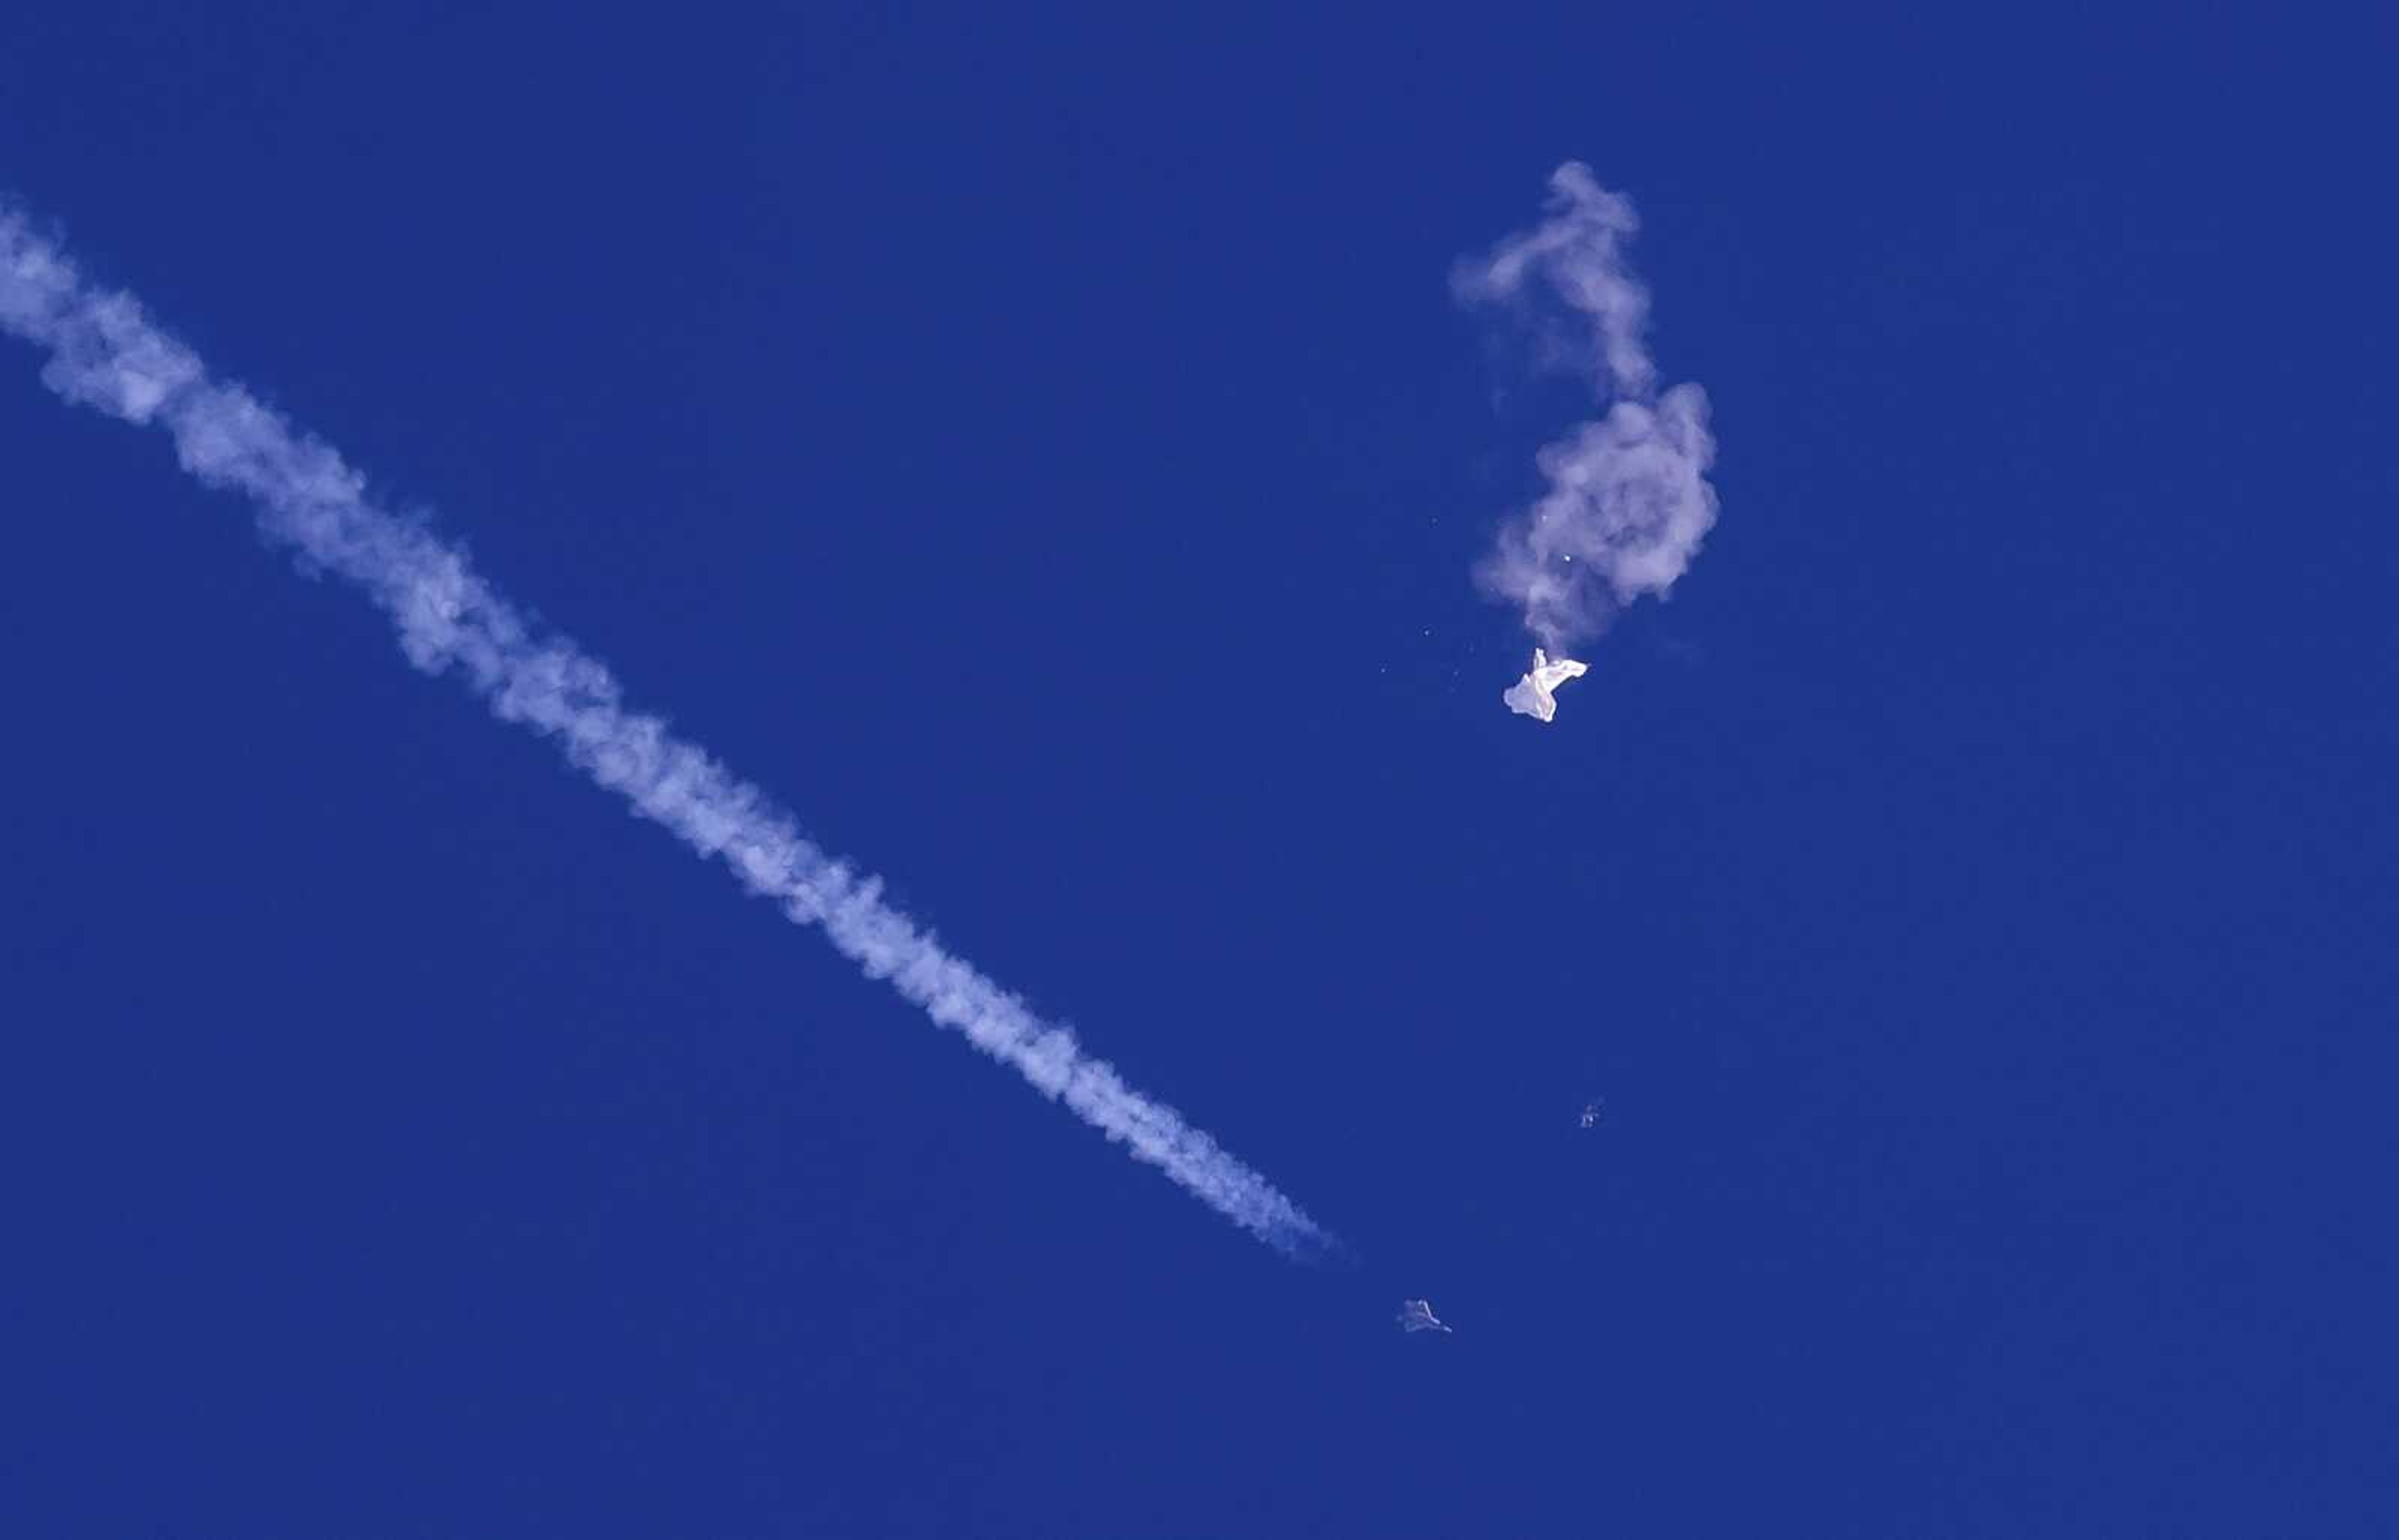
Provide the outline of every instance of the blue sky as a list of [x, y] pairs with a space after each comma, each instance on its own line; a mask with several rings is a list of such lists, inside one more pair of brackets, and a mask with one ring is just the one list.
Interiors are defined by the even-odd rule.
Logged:
[[[561, 7], [332, 8], [37, 5], [0, 53], [0, 188], [59, 229], [78, 261], [469, 549], [480, 567], [986, 970], [1267, 1175], [1354, 1253], [1297, 1265], [1191, 1201], [395, 649], [373, 608], [260, 547], [241, 502], [181, 475], [166, 438], [61, 404], [15, 340], [0, 385], [10, 534], [2, 1101], [12, 1202], [0, 1515], [22, 1533], [1086, 1535], [2391, 1533], [2392, 1344], [2394, 636], [2382, 36], [2118, 8], [2060, 22], [1428, 11], [1161, 19], [1108, 9]], [[1629, 611], [1544, 729], [1498, 706], [1527, 642], [1469, 573], [1588, 399], [1450, 300], [1450, 265], [1536, 219], [1546, 176], [1572, 157], [1637, 202], [1659, 368], [1711, 399], [1722, 518], [1673, 598]], [[1457, 1334], [1403, 1338], [1391, 1311], [1425, 1294]]]

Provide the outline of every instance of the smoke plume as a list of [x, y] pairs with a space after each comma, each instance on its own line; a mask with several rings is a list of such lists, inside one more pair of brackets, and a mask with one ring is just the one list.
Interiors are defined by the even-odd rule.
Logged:
[[1683, 384], [1660, 393], [1644, 334], [1650, 301], [1622, 250], [1639, 226], [1630, 201], [1597, 185], [1587, 167], [1569, 161], [1552, 175], [1547, 217], [1537, 228], [1510, 236], [1483, 259], [1459, 263], [1452, 288], [1468, 304], [1504, 304], [1540, 317], [1563, 305], [1565, 320], [1545, 331], [1548, 355], [1591, 378], [1605, 413], [1542, 449], [1536, 461], [1548, 485], [1537, 501], [1503, 524], [1495, 549], [1476, 569], [1486, 592], [1521, 607], [1527, 630], [1556, 654], [1603, 630], [1623, 606], [1643, 594], [1665, 594], [1689, 566], [1716, 515], [1716, 497], [1704, 476], [1714, 458], [1706, 397], [1698, 385]]

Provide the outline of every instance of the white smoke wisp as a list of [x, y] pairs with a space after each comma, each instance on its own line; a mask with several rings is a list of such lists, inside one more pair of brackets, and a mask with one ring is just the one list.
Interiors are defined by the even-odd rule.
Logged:
[[372, 502], [362, 479], [331, 447], [297, 430], [239, 386], [213, 380], [193, 352], [154, 326], [131, 296], [97, 290], [20, 214], [0, 207], [0, 328], [50, 353], [41, 377], [61, 397], [137, 425], [160, 425], [171, 435], [183, 467], [205, 484], [247, 494], [270, 542], [293, 547], [305, 566], [354, 583], [391, 617], [408, 660], [428, 673], [454, 672], [501, 718], [552, 738], [576, 767], [704, 856], [721, 858], [749, 892], [774, 901], [793, 923], [820, 926], [839, 951], [924, 1010], [1253, 1235], [1291, 1255], [1311, 1255], [1337, 1245], [1291, 1200], [1171, 1109], [1139, 1094], [1064, 1029], [1046, 1022], [879, 898], [879, 885], [803, 838], [791, 817], [695, 746], [673, 737], [660, 719], [627, 708], [609, 670], [565, 639], [539, 631], [472, 570], [462, 552]]
[[1665, 595], [1692, 562], [1716, 515], [1716, 495], [1704, 476], [1715, 457], [1705, 393], [1692, 383], [1657, 392], [1657, 372], [1644, 336], [1650, 297], [1627, 263], [1623, 247], [1639, 226], [1630, 201], [1599, 186], [1585, 165], [1570, 161], [1552, 173], [1547, 217], [1537, 228], [1510, 236], [1483, 259], [1461, 263], [1453, 273], [1453, 291], [1468, 304], [1562, 304], [1574, 319], [1568, 339], [1549, 349], [1592, 379], [1606, 411], [1540, 451], [1537, 462], [1548, 487], [1530, 507], [1509, 520], [1475, 575], [1486, 592], [1522, 607], [1525, 628], [1552, 653], [1599, 633], [1623, 606], [1643, 594]]

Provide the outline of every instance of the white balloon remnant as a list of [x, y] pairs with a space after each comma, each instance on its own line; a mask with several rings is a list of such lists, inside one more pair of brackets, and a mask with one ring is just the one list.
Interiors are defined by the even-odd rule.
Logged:
[[1531, 669], [1515, 685], [1503, 693], [1503, 702], [1514, 712], [1534, 717], [1544, 723], [1552, 721], [1555, 713], [1554, 689], [1566, 681], [1587, 673], [1586, 664], [1571, 659], [1549, 660], [1544, 650], [1536, 648]]

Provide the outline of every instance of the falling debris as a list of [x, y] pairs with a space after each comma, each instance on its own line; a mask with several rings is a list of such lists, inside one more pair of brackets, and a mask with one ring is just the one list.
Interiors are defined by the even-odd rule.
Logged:
[[1601, 1102], [1595, 1101], [1586, 1103], [1580, 1114], [1579, 1125], [1582, 1128], [1589, 1129], [1597, 1126], [1601, 1115]]
[[1536, 648], [1530, 671], [1514, 686], [1503, 693], [1503, 701], [1513, 712], [1531, 716], [1543, 723], [1552, 722], [1557, 709], [1552, 690], [1568, 680], [1582, 676], [1588, 671], [1585, 663], [1570, 659], [1549, 660], [1543, 649]]
[[1429, 1302], [1421, 1299], [1403, 1300], [1398, 1319], [1406, 1331], [1437, 1331], [1449, 1333], [1452, 1330], [1438, 1320], [1430, 1308]]

